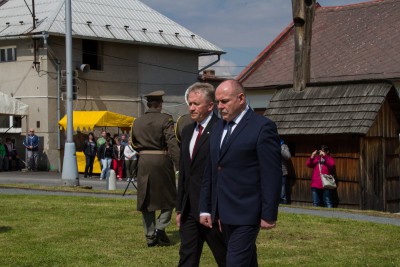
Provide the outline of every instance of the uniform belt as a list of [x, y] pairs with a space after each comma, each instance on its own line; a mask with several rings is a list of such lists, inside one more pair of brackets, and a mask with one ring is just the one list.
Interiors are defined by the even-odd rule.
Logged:
[[144, 155], [167, 155], [167, 151], [163, 150], [143, 150], [139, 152], [139, 154]]

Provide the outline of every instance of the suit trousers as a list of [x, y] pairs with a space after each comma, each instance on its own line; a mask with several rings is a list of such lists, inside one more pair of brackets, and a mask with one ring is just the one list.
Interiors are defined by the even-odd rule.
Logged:
[[170, 223], [173, 209], [164, 209], [162, 210], [161, 210], [159, 215], [156, 221], [156, 211], [142, 211], [142, 217], [143, 221], [144, 231], [147, 241], [149, 241], [153, 240], [155, 232], [155, 229], [164, 230]]
[[178, 266], [182, 266], [187, 267], [191, 266], [195, 267], [199, 266], [204, 242], [206, 242], [210, 248], [219, 267], [226, 266], [226, 246], [223, 234], [219, 230], [218, 224], [213, 225], [213, 228], [208, 228], [202, 225], [190, 214], [181, 219], [181, 223], [179, 231], [181, 240], [180, 251], [179, 249], [180, 259]]
[[254, 267], [258, 266], [256, 247], [256, 240], [260, 229], [260, 225], [229, 225], [221, 223], [222, 228], [227, 244], [227, 266], [232, 267]]

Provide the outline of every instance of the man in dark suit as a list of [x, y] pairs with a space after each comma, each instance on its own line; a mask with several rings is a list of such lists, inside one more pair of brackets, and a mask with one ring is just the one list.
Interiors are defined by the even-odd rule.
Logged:
[[214, 255], [215, 259], [219, 266], [226, 266], [226, 245], [222, 234], [217, 227], [211, 229], [200, 224], [199, 219], [199, 203], [201, 184], [205, 168], [206, 160], [209, 154], [209, 136], [212, 131], [215, 124], [219, 120], [213, 112], [215, 96], [213, 86], [206, 83], [194, 83], [188, 90], [187, 98], [191, 117], [194, 122], [186, 126], [182, 132], [182, 138], [180, 154], [180, 162], [178, 191], [176, 209], [177, 213], [176, 222], [179, 229], [181, 240], [179, 266], [199, 266], [203, 245], [206, 241]]
[[243, 87], [236, 80], [227, 80], [220, 84], [216, 90], [216, 101], [223, 120], [216, 124], [210, 137], [210, 155], [203, 178], [200, 203], [200, 222], [204, 225], [211, 228], [215, 227], [213, 223], [219, 221], [227, 243], [227, 266], [258, 266], [255, 242], [260, 229], [270, 229], [276, 226], [282, 179], [280, 142], [275, 124], [270, 120], [255, 113], [247, 105]]

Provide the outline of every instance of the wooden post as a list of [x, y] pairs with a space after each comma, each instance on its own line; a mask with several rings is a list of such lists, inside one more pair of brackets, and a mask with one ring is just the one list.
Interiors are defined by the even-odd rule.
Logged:
[[312, 30], [312, 25], [315, 13], [315, 7], [316, 3], [315, 0], [292, 0], [293, 18], [294, 25], [295, 29], [295, 43], [294, 64], [293, 83], [293, 87], [295, 91], [301, 91], [306, 88], [306, 84], [310, 82], [310, 66]]

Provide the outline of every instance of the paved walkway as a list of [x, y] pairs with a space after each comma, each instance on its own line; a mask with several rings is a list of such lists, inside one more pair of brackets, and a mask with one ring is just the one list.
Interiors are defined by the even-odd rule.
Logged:
[[[26, 184], [46, 186], [63, 186], [63, 181], [60, 173], [54, 172], [18, 172], [0, 172], [0, 187], [1, 187], [1, 184]], [[82, 196], [87, 196], [111, 198], [117, 198], [122, 197], [122, 195], [102, 193], [64, 192], [57, 191], [35, 190], [11, 188], [0, 188], [0, 192], [0, 194], [20, 194], [43, 195], [43, 194], [50, 195], [59, 195]], [[90, 188], [94, 190], [106, 190], [106, 180], [99, 180], [99, 176], [95, 176], [91, 178], [83, 178], [83, 175], [80, 175], [79, 183], [81, 187]], [[116, 189], [124, 190], [129, 182], [125, 181], [116, 181]], [[136, 195], [131, 195], [133, 187], [131, 184], [128, 189], [127, 194], [123, 197], [128, 198], [136, 198]]]
[[317, 210], [297, 208], [295, 207], [280, 207], [279, 211], [282, 212], [298, 214], [303, 214], [312, 215], [330, 218], [335, 218], [348, 219], [362, 221], [366, 221], [375, 223], [386, 224], [390, 224], [400, 226], [400, 215], [396, 218], [381, 217], [347, 212], [336, 211], [335, 209]]
[[[0, 172], [0, 184], [33, 184], [47, 186], [63, 186], [63, 181], [60, 173], [54, 172], [20, 172], [15, 171], [11, 172]], [[99, 180], [99, 176], [94, 176], [91, 178], [83, 178], [83, 175], [80, 174], [79, 182], [81, 187], [90, 187], [97, 190], [106, 190], [106, 180]], [[128, 181], [116, 181], [116, 189], [125, 189]]]
[[[382, 224], [388, 224], [400, 226], [400, 213], [398, 218], [381, 217], [338, 211], [334, 209], [318, 210], [284, 206], [285, 207], [280, 207], [280, 212], [299, 214], [305, 214], [331, 218], [338, 218], [372, 222]], [[0, 172], [0, 187], [1, 187], [1, 184], [35, 184], [47, 186], [62, 186], [63, 182], [61, 178], [61, 174], [53, 172]], [[39, 190], [0, 188], [0, 192], [0, 194], [19, 194], [42, 195], [58, 195], [81, 196], [105, 197], [110, 198], [121, 198], [123, 195], [90, 193], [68, 192], [59, 192]], [[94, 189], [106, 189], [106, 183], [104, 180], [100, 181], [98, 177], [85, 179], [81, 174], [80, 181], [80, 186], [91, 187]], [[125, 189], [127, 182], [125, 181], [117, 181], [117, 189]], [[125, 198], [136, 198], [136, 195], [126, 195]], [[132, 189], [131, 185], [128, 189]]]

